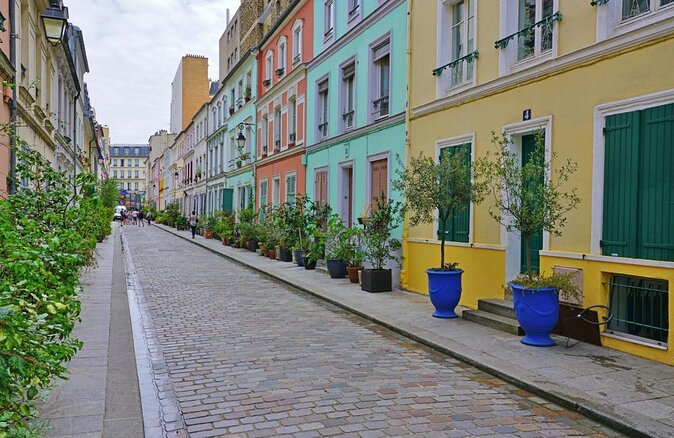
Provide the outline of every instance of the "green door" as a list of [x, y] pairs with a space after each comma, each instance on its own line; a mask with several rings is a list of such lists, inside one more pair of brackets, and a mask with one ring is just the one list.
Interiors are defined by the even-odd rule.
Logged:
[[[540, 258], [539, 251], [542, 250], [543, 236], [543, 232], [542, 230], [530, 236], [531, 252], [531, 261], [532, 271], [537, 273], [540, 272]], [[526, 135], [522, 137], [522, 166], [526, 165], [531, 158], [531, 154], [535, 151], [535, 135]], [[521, 272], [526, 274], [526, 249], [522, 238], [521, 249]]]

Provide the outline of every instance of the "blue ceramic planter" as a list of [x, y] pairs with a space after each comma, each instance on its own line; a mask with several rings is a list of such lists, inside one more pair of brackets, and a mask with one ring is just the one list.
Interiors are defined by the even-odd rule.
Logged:
[[458, 305], [461, 295], [462, 288], [461, 285], [461, 276], [464, 270], [450, 270], [444, 271], [428, 269], [427, 271], [429, 288], [429, 297], [436, 310], [434, 312], [432, 316], [439, 318], [457, 318], [458, 316], [455, 312], [454, 308]]
[[557, 324], [559, 316], [559, 289], [554, 287], [544, 288], [528, 289], [521, 285], [510, 283], [513, 293], [514, 307], [517, 318], [525, 334], [521, 341], [523, 344], [542, 347], [555, 345], [555, 342], [551, 339], [550, 335]]

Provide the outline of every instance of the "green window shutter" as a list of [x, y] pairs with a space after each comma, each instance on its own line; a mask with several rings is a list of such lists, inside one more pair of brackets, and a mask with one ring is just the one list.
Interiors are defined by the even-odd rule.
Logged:
[[605, 139], [603, 229], [601, 244], [602, 254], [624, 257], [637, 257], [637, 233], [639, 146], [639, 128], [640, 112], [631, 112], [607, 117], [604, 131]]
[[654, 108], [650, 108], [642, 111], [642, 145], [640, 149], [640, 158], [641, 168], [639, 190], [639, 198], [638, 257], [653, 260], [674, 261], [674, 103]]
[[222, 209], [223, 211], [232, 213], [233, 211], [233, 188], [225, 188], [223, 192], [222, 203]]
[[[456, 208], [451, 211], [445, 223], [445, 241], [465, 242], [469, 242], [470, 214], [470, 202], [463, 208]], [[442, 148], [439, 156], [441, 161], [445, 157], [450, 157], [463, 150], [464, 158], [469, 166], [471, 159], [471, 143], [461, 145]], [[438, 239], [442, 241], [442, 223], [438, 223]]]

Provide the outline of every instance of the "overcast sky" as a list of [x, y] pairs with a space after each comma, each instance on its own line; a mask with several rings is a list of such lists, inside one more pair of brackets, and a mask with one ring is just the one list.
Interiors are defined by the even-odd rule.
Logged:
[[204, 55], [209, 58], [209, 76], [213, 79], [218, 79], [218, 42], [226, 26], [226, 9], [233, 16], [241, 0], [64, 0], [69, 9], [70, 21], [83, 31], [90, 71], [85, 77], [92, 103], [96, 110], [97, 119], [100, 124], [109, 126], [112, 143], [145, 143], [156, 130], [169, 128], [171, 84], [181, 57], [186, 54]]

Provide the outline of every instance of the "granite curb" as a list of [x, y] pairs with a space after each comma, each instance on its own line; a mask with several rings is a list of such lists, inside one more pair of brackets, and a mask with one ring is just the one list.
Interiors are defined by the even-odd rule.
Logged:
[[[469, 348], [444, 336], [403, 321], [391, 318], [387, 319], [361, 309], [350, 303], [331, 297], [319, 288], [287, 277], [247, 260], [226, 253], [219, 248], [211, 247], [204, 238], [191, 239], [186, 232], [179, 232], [162, 225], [156, 225], [160, 229], [191, 242], [215, 254], [258, 272], [291, 287], [321, 299], [411, 339], [435, 350], [453, 357], [515, 385], [534, 394], [601, 423], [629, 436], [638, 437], [663, 437], [674, 436], [674, 428], [633, 411], [628, 414], [617, 413], [612, 410], [617, 405], [608, 403], [604, 405], [586, 399], [588, 394], [580, 390], [570, 391], [568, 387], [562, 387], [556, 380], [541, 378], [540, 374], [524, 371], [508, 362]], [[393, 293], [420, 295], [411, 292], [397, 291]], [[467, 324], [476, 324], [466, 320]], [[520, 338], [513, 335], [507, 335], [516, 338]]]

